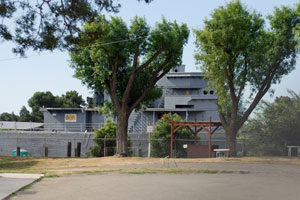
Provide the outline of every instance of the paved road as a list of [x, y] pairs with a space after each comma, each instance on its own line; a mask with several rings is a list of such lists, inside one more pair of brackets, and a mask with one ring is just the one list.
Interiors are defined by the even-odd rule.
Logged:
[[296, 165], [281, 165], [259, 164], [224, 163], [184, 163], [185, 167], [193, 167], [217, 169], [248, 170], [250, 174], [146, 174], [138, 175], [113, 173], [111, 174], [86, 175], [75, 175], [56, 178], [45, 178], [41, 181], [33, 185], [31, 189], [21, 192], [16, 196], [11, 198], [12, 200], [59, 199], [69, 200], [82, 199], [96, 199], [113, 200], [117, 199], [128, 200], [138, 199], [149, 200], [171, 199], [172, 200], [180, 199], [189, 200], [191, 199], [216, 200], [296, 200], [300, 199], [300, 167]]
[[3, 198], [7, 197], [14, 192], [27, 185], [35, 181], [41, 177], [42, 176], [44, 175], [40, 174], [25, 174], [7, 173], [0, 173], [0, 199], [5, 199]]

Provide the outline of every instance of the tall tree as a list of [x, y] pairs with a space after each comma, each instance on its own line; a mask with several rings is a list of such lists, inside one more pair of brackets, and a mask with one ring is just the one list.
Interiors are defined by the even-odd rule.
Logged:
[[85, 106], [86, 104], [82, 97], [82, 95], [79, 95], [78, 92], [73, 90], [74, 91], [68, 91], [60, 97], [57, 97], [58, 107], [65, 108], [80, 108]]
[[20, 111], [19, 116], [19, 120], [17, 121], [24, 122], [28, 122], [32, 121], [32, 118], [30, 113], [25, 106], [23, 106]]
[[[65, 49], [75, 42], [82, 24], [87, 21], [91, 23], [104, 9], [108, 12], [118, 12], [121, 5], [117, 3], [117, 0], [41, 0], [37, 1], [19, 0], [0, 0], [0, 18], [2, 18], [2, 22], [0, 25], [0, 39], [9, 40], [13, 39], [18, 45], [14, 50], [14, 52], [24, 55], [26, 49], [31, 48], [34, 50], [42, 50]], [[9, 29], [6, 23], [10, 21], [15, 24], [15, 34]], [[152, 0], [143, 0], [144, 2], [148, 3]]]
[[35, 92], [33, 96], [28, 100], [28, 105], [31, 107], [32, 111], [32, 120], [35, 122], [42, 122], [43, 120], [43, 115], [39, 110], [40, 108], [45, 107], [55, 108], [59, 107], [59, 104], [56, 97], [49, 91], [45, 91], [47, 92]]
[[[255, 12], [250, 10], [238, 0], [234, 0], [225, 5], [215, 10], [211, 15], [211, 19], [205, 19], [205, 27], [201, 30], [195, 30], [197, 38], [196, 45], [199, 50], [195, 56], [196, 61], [202, 65], [202, 69], [206, 74], [212, 85], [217, 90], [218, 98], [219, 116], [226, 132], [226, 142], [232, 156], [236, 156], [236, 137], [237, 133], [261, 99], [269, 90], [272, 84], [279, 83], [282, 77], [292, 71], [295, 67], [297, 51], [297, 42], [295, 38], [295, 29], [299, 23], [299, 16], [295, 8], [287, 7], [275, 8], [273, 15], [268, 16], [269, 25], [267, 25], [261, 15]], [[250, 97], [245, 97], [245, 88], [250, 87]], [[242, 100], [247, 98], [248, 104]]]
[[161, 23], [157, 23], [154, 29], [151, 29], [144, 19], [136, 17], [132, 20], [130, 27], [120, 18], [116, 17], [106, 20], [104, 16], [99, 16], [94, 22], [85, 24], [83, 31], [80, 34], [80, 39], [77, 46], [71, 50], [71, 58], [72, 66], [75, 70], [75, 77], [81, 79], [84, 84], [91, 88], [101, 91], [106, 90], [110, 96], [117, 118], [117, 131], [116, 135], [117, 143], [117, 154], [123, 156], [128, 156], [127, 134], [128, 120], [129, 116], [133, 110], [147, 104], [160, 96], [162, 92], [155, 86], [156, 82], [166, 74], [172, 68], [181, 64], [183, 47], [187, 42], [189, 31], [186, 25], [178, 25], [176, 22], [172, 23], [163, 19]]

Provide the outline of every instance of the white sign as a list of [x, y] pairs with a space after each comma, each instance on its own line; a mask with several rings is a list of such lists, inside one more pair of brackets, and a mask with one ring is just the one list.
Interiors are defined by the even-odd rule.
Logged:
[[147, 126], [147, 132], [149, 133], [153, 132], [153, 126]]
[[185, 144], [184, 143], [183, 148], [187, 149], [185, 148], [188, 148], [188, 146], [189, 145]]

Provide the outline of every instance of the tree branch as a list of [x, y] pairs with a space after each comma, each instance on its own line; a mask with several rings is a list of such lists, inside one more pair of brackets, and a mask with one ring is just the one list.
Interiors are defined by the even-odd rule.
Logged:
[[273, 69], [266, 77], [258, 91], [258, 92], [255, 97], [251, 104], [242, 117], [239, 121], [238, 124], [238, 128], [240, 128], [248, 118], [249, 116], [255, 108], [256, 106], [262, 98], [268, 91], [271, 86], [271, 83], [275, 75], [277, 68], [277, 66], [281, 63], [279, 62], [275, 64], [270, 68], [274, 68]]
[[[139, 104], [141, 103], [141, 102], [152, 88], [153, 88], [157, 81], [163, 77], [163, 76], [169, 72], [169, 70], [163, 71], [164, 66], [170, 61], [173, 55], [172, 53], [169, 53], [164, 62], [153, 74], [148, 85], [140, 97], [130, 106], [129, 111], [132, 112], [135, 107]], [[162, 71], [162, 72], [160, 75], [159, 73]]]
[[132, 70], [129, 80], [128, 80], [126, 88], [123, 94], [122, 103], [122, 107], [123, 107], [127, 106], [130, 93], [134, 83], [136, 76], [137, 73], [136, 70], [138, 62], [138, 58], [140, 54], [140, 52], [139, 43], [137, 46], [137, 49], [135, 53], [133, 63]]
[[155, 59], [165, 50], [166, 50], [166, 47], [164, 46], [161, 48], [152, 56], [142, 65], [139, 67], [138, 66], [137, 73], [137, 74], [147, 67], [151, 62]]

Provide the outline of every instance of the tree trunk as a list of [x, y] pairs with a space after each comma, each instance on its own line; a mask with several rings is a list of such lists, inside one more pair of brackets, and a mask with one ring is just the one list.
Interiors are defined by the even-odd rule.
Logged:
[[116, 139], [117, 148], [116, 151], [116, 155], [123, 157], [129, 156], [128, 155], [128, 150], [127, 135], [128, 123], [129, 115], [128, 115], [125, 113], [121, 113], [117, 114], [117, 122]]
[[228, 129], [230, 130], [226, 130], [226, 148], [230, 149], [229, 154], [230, 157], [235, 157], [236, 155], [236, 139], [237, 131], [236, 131], [232, 129]]

